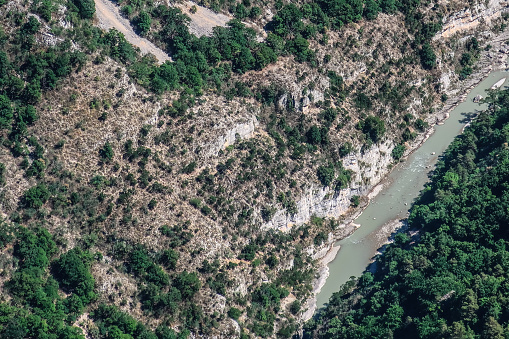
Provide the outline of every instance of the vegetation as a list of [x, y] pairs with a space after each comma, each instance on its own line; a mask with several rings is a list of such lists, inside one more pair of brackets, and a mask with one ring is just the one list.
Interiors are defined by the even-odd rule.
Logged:
[[491, 108], [482, 113], [470, 127], [449, 146], [433, 175], [432, 182], [427, 185], [412, 209], [408, 219], [410, 232], [397, 233], [395, 240], [377, 260], [377, 268], [375, 273], [366, 272], [359, 279], [348, 283], [332, 296], [327, 307], [318, 320], [308, 325], [308, 332], [315, 336], [341, 338], [376, 338], [399, 337], [435, 338], [471, 337], [502, 338], [506, 334], [509, 319], [505, 311], [507, 290], [507, 233], [504, 228], [507, 222], [507, 192], [503, 189], [507, 184], [507, 167], [509, 155], [506, 145], [508, 138], [506, 131], [509, 126], [509, 91], [493, 93], [489, 100]]
[[[176, 338], [223, 335], [233, 319], [240, 325], [241, 336], [289, 338], [297, 329], [303, 300], [310, 295], [315, 263], [305, 248], [323, 246], [331, 232], [337, 232], [338, 222], [313, 216], [307, 225], [294, 225], [287, 233], [259, 227], [276, 216], [296, 215], [298, 203], [311, 181], [329, 187], [331, 196], [348, 187], [355, 175], [344, 167], [359, 152], [384, 141], [405, 142], [426, 129], [425, 117], [436, 96], [432, 74], [420, 89], [408, 83], [409, 68], [425, 79], [419, 61], [423, 50], [433, 53], [432, 35], [440, 29], [442, 7], [427, 11], [420, 1], [322, 0], [315, 3], [243, 1], [236, 3], [212, 0], [206, 4], [215, 9], [225, 6], [236, 17], [224, 27], [215, 27], [210, 36], [195, 37], [188, 30], [189, 19], [180, 9], [156, 2], [141, 0], [117, 1], [137, 32], [170, 54], [172, 60], [159, 65], [151, 55], [142, 56], [115, 28], [106, 32], [94, 26], [94, 0], [35, 0], [2, 7], [0, 37], [0, 200], [3, 219], [0, 223], [0, 276], [5, 297], [0, 304], [0, 338]], [[217, 140], [223, 140], [223, 122], [238, 124], [244, 118], [256, 119], [257, 132], [249, 137], [238, 136], [216, 149]], [[376, 32], [378, 13], [400, 13], [407, 26], [400, 32]], [[337, 65], [342, 62], [364, 63], [367, 75], [355, 81]], [[421, 111], [408, 118], [408, 104], [422, 91], [429, 95]], [[478, 45], [470, 41], [467, 55], [455, 61], [471, 68]], [[399, 59], [383, 56], [385, 40], [396, 41]], [[267, 26], [264, 40], [251, 24], [260, 27], [270, 9], [274, 14]], [[361, 205], [362, 197], [352, 196], [351, 208]], [[399, 159], [403, 145], [393, 151], [394, 158]], [[289, 294], [297, 300], [287, 304]]]

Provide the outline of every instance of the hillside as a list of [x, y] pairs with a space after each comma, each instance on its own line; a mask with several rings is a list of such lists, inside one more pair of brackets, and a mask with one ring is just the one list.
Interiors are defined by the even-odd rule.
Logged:
[[509, 90], [492, 94], [488, 100], [491, 104], [490, 109], [482, 113], [449, 147], [433, 174], [432, 182], [426, 186], [420, 198], [412, 208], [408, 222], [410, 231], [397, 234], [393, 243], [378, 257], [375, 273], [367, 272], [357, 280], [352, 280], [330, 299], [330, 303], [319, 319], [308, 324], [308, 334], [313, 337], [336, 338], [502, 338], [507, 337], [509, 317], [506, 306], [508, 293], [507, 274], [508, 241], [507, 220], [508, 151], [507, 141]]
[[[504, 48], [507, 4], [499, 0], [469, 5], [459, 1], [330, 1], [264, 4], [247, 1], [230, 6], [219, 2], [164, 4], [147, 1], [66, 0], [0, 1], [0, 184], [0, 270], [0, 337], [170, 338], [191, 336], [218, 337], [290, 337], [302, 324], [302, 315], [312, 294], [319, 261], [333, 241], [354, 230], [345, 221], [367, 202], [366, 196], [400, 159], [423, 140], [433, 124], [445, 117], [446, 110], [485, 66], [506, 67]], [[126, 29], [103, 30], [107, 26], [97, 11], [99, 2], [122, 14], [112, 21]], [[131, 44], [147, 44], [148, 50]]]

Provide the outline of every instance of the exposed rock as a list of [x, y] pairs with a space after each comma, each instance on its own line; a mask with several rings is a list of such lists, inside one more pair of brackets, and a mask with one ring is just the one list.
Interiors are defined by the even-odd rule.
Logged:
[[[392, 142], [388, 141], [378, 145], [374, 146], [364, 153], [359, 152], [346, 157], [343, 162], [346, 169], [352, 170], [355, 174], [350, 187], [336, 192], [332, 188], [310, 184], [310, 187], [303, 194], [301, 198], [297, 203], [297, 213], [293, 215], [288, 214], [285, 209], [277, 211], [272, 219], [261, 227], [269, 229], [274, 228], [283, 231], [289, 231], [292, 226], [297, 226], [307, 222], [313, 216], [338, 218], [344, 214], [350, 207], [350, 199], [355, 195], [366, 195], [388, 172], [387, 166], [393, 161], [391, 154], [393, 146]], [[359, 185], [358, 183], [363, 181], [367, 183]]]
[[478, 103], [484, 98], [480, 95], [478, 95], [474, 97], [473, 100], [474, 103]]
[[500, 17], [503, 12], [509, 11], [509, 1], [505, 0], [490, 0], [488, 1], [479, 3], [471, 8], [455, 13], [449, 17], [445, 17], [443, 21], [443, 27], [441, 31], [437, 33], [433, 39], [436, 40], [440, 38], [448, 38], [460, 32], [477, 28], [479, 25], [484, 24], [490, 25], [492, 21]]
[[286, 108], [288, 100], [288, 95], [289, 94], [285, 93], [278, 99], [277, 104], [277, 108], [280, 110], [282, 110]]
[[[232, 127], [226, 128], [224, 134], [217, 138], [213, 143], [208, 145], [205, 149], [206, 154], [210, 156], [217, 156], [218, 152], [235, 143], [236, 140], [244, 139], [248, 138], [252, 136], [256, 128], [259, 124], [255, 116], [251, 116], [245, 119], [246, 121], [242, 123], [238, 123]], [[220, 129], [224, 128], [222, 123], [214, 127], [214, 129]]]

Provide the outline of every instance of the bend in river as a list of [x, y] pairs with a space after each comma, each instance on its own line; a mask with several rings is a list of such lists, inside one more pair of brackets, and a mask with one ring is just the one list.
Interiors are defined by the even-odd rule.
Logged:
[[435, 132], [405, 161], [396, 166], [386, 180], [383, 190], [371, 201], [369, 205], [355, 221], [360, 227], [349, 237], [338, 242], [340, 249], [335, 259], [329, 263], [329, 277], [317, 297], [317, 309], [323, 308], [333, 293], [339, 290], [341, 286], [353, 276], [358, 277], [365, 271], [380, 247], [387, 243], [390, 236], [401, 224], [401, 220], [407, 217], [409, 208], [428, 180], [428, 174], [436, 163], [440, 154], [442, 154], [455, 137], [461, 133], [466, 123], [475, 116], [478, 111], [485, 109], [488, 105], [474, 103], [473, 99], [479, 95], [486, 97], [486, 90], [503, 79], [509, 77], [509, 72], [498, 71], [492, 73], [468, 94], [465, 101], [459, 104], [454, 110], [450, 112], [450, 116], [443, 125], [435, 126]]

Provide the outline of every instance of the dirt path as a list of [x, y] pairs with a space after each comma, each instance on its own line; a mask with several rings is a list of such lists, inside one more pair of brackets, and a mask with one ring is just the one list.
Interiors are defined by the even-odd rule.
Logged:
[[117, 6], [107, 0], [94, 0], [96, 8], [96, 16], [98, 20], [97, 26], [106, 30], [114, 28], [123, 33], [127, 41], [140, 48], [142, 54], [153, 54], [161, 64], [171, 59], [165, 52], [146, 39], [139, 36], [135, 33], [128, 20], [122, 17], [119, 12]]
[[[206, 36], [211, 36], [213, 32], [213, 27], [219, 26], [226, 27], [228, 21], [232, 20], [234, 18], [220, 13], [216, 13], [209, 9], [190, 1], [186, 1], [180, 4], [176, 4], [176, 7], [180, 8], [184, 14], [188, 15], [191, 19], [191, 22], [189, 24], [189, 31], [198, 37], [205, 35]], [[195, 6], [196, 10], [194, 13], [190, 10]]]

